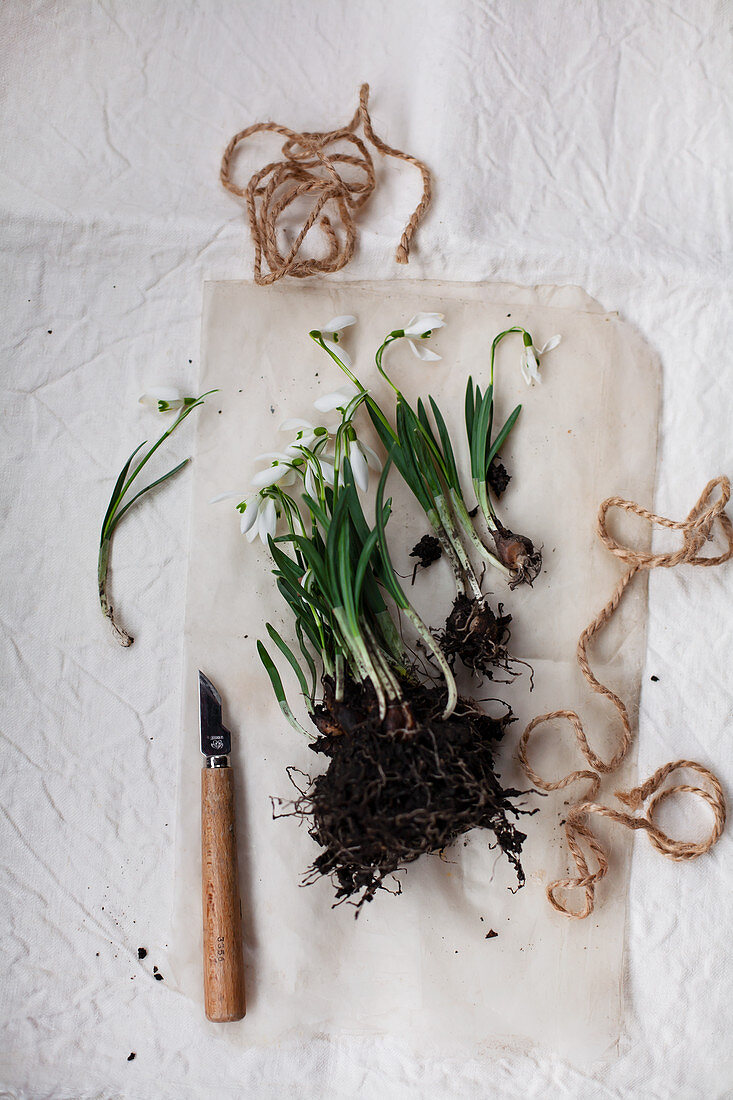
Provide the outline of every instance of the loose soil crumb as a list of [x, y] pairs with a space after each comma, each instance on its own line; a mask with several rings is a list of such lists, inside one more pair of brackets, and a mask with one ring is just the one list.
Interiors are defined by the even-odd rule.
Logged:
[[138, 959], [143, 960], [147, 955], [147, 950], [143, 947], [138, 947]]
[[129, 1062], [133, 1061], [136, 1057], [136, 1052], [130, 1052], [130, 1053], [127, 1058], [128, 1063]]
[[486, 934], [485, 939], [492, 939], [498, 937], [498, 932], [496, 932], [496, 931], [492, 929]]

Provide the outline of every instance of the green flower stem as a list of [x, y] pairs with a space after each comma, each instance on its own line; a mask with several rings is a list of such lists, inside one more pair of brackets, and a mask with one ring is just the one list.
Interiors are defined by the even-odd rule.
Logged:
[[314, 341], [322, 348], [337, 365], [354, 385], [366, 396], [365, 400], [369, 408], [393, 437], [397, 439], [394, 430], [378, 405], [371, 397], [366, 389], [358, 378], [325, 343], [319, 331], [313, 330], [309, 334]]
[[344, 638], [353, 658], [355, 666], [359, 674], [359, 679], [369, 679], [374, 687], [378, 703], [380, 721], [385, 718], [387, 707], [387, 701], [383, 681], [374, 665], [372, 658], [365, 640], [360, 634], [353, 631], [344, 608], [338, 607], [333, 609], [335, 617], [341, 628]]
[[494, 381], [494, 367], [496, 351], [500, 342], [508, 335], [514, 333], [521, 333], [525, 336], [530, 336], [522, 326], [514, 326], [496, 335], [492, 343], [490, 365], [490, 381], [493, 388]]
[[479, 506], [489, 529], [493, 533], [499, 531], [501, 525], [490, 499], [486, 483], [477, 479], [474, 482], [474, 488]]
[[337, 701], [342, 702], [344, 697], [345, 672], [344, 665], [344, 659], [341, 653], [337, 653], [335, 660], [335, 697]]
[[454, 677], [449, 665], [440, 647], [436, 642], [428, 628], [412, 607], [408, 604], [403, 611], [422, 641], [435, 658], [445, 680], [448, 692], [448, 698], [442, 717], [444, 721], [452, 714], [457, 702], [457, 689]]
[[457, 595], [467, 595], [470, 589], [456, 552], [436, 514], [435, 517], [435, 522], [431, 521], [442, 550], [446, 557], [452, 569]]
[[[476, 532], [463, 500], [452, 489], [450, 494], [453, 511], [470, 540], [471, 544], [484, 560], [501, 572], [506, 579], [512, 579], [512, 573], [495, 555], [490, 552]], [[478, 494], [482, 513], [485, 513], [481, 497], [488, 501], [484, 485], [482, 493]], [[489, 523], [490, 529], [495, 530], [497, 525]]]
[[442, 525], [460, 563], [461, 569], [466, 579], [473, 597], [477, 599], [482, 599], [482, 594], [479, 582], [462, 541], [451, 512], [444, 498], [440, 497], [435, 499], [436, 508]]
[[404, 400], [403, 396], [398, 388], [387, 374], [382, 365], [382, 361], [384, 353], [387, 347], [398, 339], [404, 337], [404, 330], [393, 330], [386, 338], [375, 354], [375, 361], [378, 371], [394, 391], [400, 400]]
[[373, 662], [378, 671], [386, 690], [387, 698], [390, 703], [402, 700], [402, 693], [399, 683], [389, 667], [389, 664], [377, 640], [368, 623], [365, 623], [363, 628], [366, 640], [371, 651]]
[[375, 620], [388, 654], [399, 669], [403, 669], [404, 652], [401, 638], [390, 613], [386, 609], [375, 614]]

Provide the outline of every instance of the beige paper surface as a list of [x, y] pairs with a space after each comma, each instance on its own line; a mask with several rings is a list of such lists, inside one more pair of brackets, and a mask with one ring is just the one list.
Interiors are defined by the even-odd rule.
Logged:
[[[380, 894], [355, 920], [351, 906], [332, 908], [333, 890], [327, 880], [303, 889], [299, 880], [319, 850], [296, 819], [273, 820], [270, 798], [293, 793], [284, 769], [291, 764], [313, 775], [325, 765], [283, 720], [254, 648], [267, 619], [291, 639], [290, 619], [269, 575], [265, 548], [244, 541], [231, 504], [208, 505], [216, 493], [249, 486], [254, 455], [283, 446], [277, 427], [288, 416], [314, 417], [312, 401], [345, 381], [335, 365], [306, 335], [338, 314], [354, 313], [360, 322], [344, 336], [358, 374], [379, 399], [389, 400], [372, 358], [384, 335], [420, 310], [444, 312], [447, 325], [430, 342], [443, 361], [421, 364], [404, 342], [388, 352], [387, 366], [407, 396], [434, 394], [463, 456], [462, 398], [468, 373], [486, 385], [490, 339], [515, 322], [531, 330], [538, 346], [558, 331], [564, 340], [542, 363], [543, 385], [527, 389], [519, 371], [521, 337], [506, 340], [499, 351], [496, 380], [499, 423], [520, 400], [524, 408], [503, 456], [513, 479], [500, 507], [508, 526], [544, 545], [545, 567], [534, 588], [510, 592], [498, 575], [486, 576], [485, 587], [514, 617], [510, 652], [534, 666], [535, 689], [530, 696], [527, 671], [512, 685], [474, 686], [475, 695], [508, 698], [518, 717], [497, 757], [505, 783], [526, 787], [515, 761], [516, 741], [529, 718], [562, 706], [579, 710], [593, 745], [602, 752], [614, 743], [614, 714], [592, 699], [573, 658], [578, 635], [612, 590], [622, 569], [593, 536], [597, 505], [611, 494], [653, 503], [659, 380], [650, 351], [631, 330], [576, 288], [395, 282], [359, 284], [310, 282], [263, 289], [240, 283], [210, 283], [205, 288], [201, 390], [220, 387], [198, 419], [187, 609], [184, 707], [178, 813], [176, 905], [168, 968], [178, 989], [202, 1001], [197, 668], [203, 669], [223, 694], [226, 720], [233, 732], [248, 994], [247, 1019], [226, 1029], [226, 1036], [242, 1047], [324, 1034], [392, 1034], [426, 1052], [540, 1044], [584, 1063], [613, 1051], [622, 1019], [622, 963], [630, 840], [623, 830], [598, 832], [608, 840], [612, 863], [591, 919], [575, 923], [551, 911], [544, 896], [545, 883], [569, 870], [561, 823], [567, 792], [526, 801], [541, 812], [525, 820], [527, 887], [516, 894], [506, 861], [489, 848], [491, 834], [476, 831], [441, 858], [423, 858], [402, 874], [403, 895]], [[638, 579], [592, 654], [594, 668], [636, 711], [645, 640], [646, 589]], [[411, 573], [410, 547], [428, 528], [395, 472], [388, 487], [396, 505], [388, 531], [396, 567], [401, 574]], [[430, 625], [439, 627], [450, 609], [453, 583], [447, 565], [439, 561], [411, 590], [416, 605]], [[542, 774], [560, 776], [579, 762], [565, 729], [539, 735], [531, 758]], [[630, 764], [607, 780], [601, 796], [629, 781]], [[291, 703], [300, 711], [294, 677], [281, 669]]]

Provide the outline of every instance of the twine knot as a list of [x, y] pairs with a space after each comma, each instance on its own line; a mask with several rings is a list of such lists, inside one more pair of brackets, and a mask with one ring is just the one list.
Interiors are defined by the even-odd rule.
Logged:
[[[645, 830], [657, 852], [676, 861], [694, 859], [710, 850], [722, 834], [727, 814], [721, 783], [709, 769], [691, 760], [674, 761], [659, 768], [647, 781], [627, 792], [617, 791], [614, 796], [633, 813], [629, 814], [594, 802], [600, 788], [600, 774], [614, 771], [627, 755], [632, 739], [631, 724], [626, 706], [618, 696], [596, 678], [588, 663], [587, 648], [592, 637], [609, 621], [631, 579], [641, 570], [674, 567], [681, 564], [705, 567], [719, 565], [733, 557], [733, 524], [724, 510], [730, 498], [730, 482], [726, 476], [710, 480], [685, 520], [675, 522], [618, 497], [607, 498], [599, 508], [596, 531], [605, 546], [628, 566], [607, 603], [579, 637], [576, 656], [583, 675], [593, 691], [608, 699], [619, 713], [622, 729], [618, 748], [610, 760], [604, 761], [590, 747], [580, 717], [572, 710], [559, 710], [534, 718], [520, 738], [518, 754], [520, 764], [533, 784], [544, 791], [559, 790], [580, 779], [590, 782], [585, 797], [569, 809], [565, 824], [566, 841], [578, 874], [552, 882], [545, 890], [550, 904], [559, 914], [582, 920], [594, 910], [596, 884], [606, 875], [609, 866], [607, 856], [587, 823], [594, 813], [634, 830]], [[527, 747], [532, 733], [540, 724], [562, 718], [571, 724], [580, 750], [592, 770], [578, 770], [554, 782], [539, 776], [528, 762]], [[665, 799], [680, 793], [691, 793], [707, 803], [713, 814], [713, 827], [701, 842], [676, 841], [665, 834], [654, 821], [654, 812]], [[625, 546], [607, 532], [607, 514], [613, 507], [628, 511], [660, 526], [683, 532], [683, 544], [677, 551], [665, 554], [653, 554]], [[706, 787], [683, 784], [661, 787], [669, 775], [679, 769], [693, 770], [705, 779]], [[722, 554], [710, 557], [699, 556], [704, 543], [710, 539], [717, 523], [728, 546]], [[582, 889], [586, 899], [582, 909], [573, 909], [557, 892]], [[652, 795], [644, 816], [633, 816]], [[595, 859], [596, 870], [590, 871], [586, 851]], [[713, 500], [716, 489], [720, 494]]]
[[[390, 147], [374, 133], [368, 109], [369, 84], [362, 84], [357, 111], [348, 125], [328, 132], [297, 132], [272, 122], [257, 123], [241, 131], [232, 138], [224, 151], [220, 171], [221, 184], [234, 195], [245, 199], [251, 233], [255, 249], [254, 280], [257, 285], [269, 285], [286, 275], [298, 278], [338, 271], [352, 259], [356, 245], [356, 229], [353, 214], [367, 202], [376, 185], [373, 159], [365, 143], [355, 132], [362, 125], [366, 140], [382, 154], [406, 161], [419, 169], [424, 185], [420, 202], [406, 224], [396, 251], [397, 263], [408, 263], [412, 237], [431, 200], [432, 192], [431, 176], [425, 164], [409, 154]], [[245, 188], [237, 186], [231, 178], [233, 156], [241, 142], [257, 132], [274, 132], [283, 135], [282, 160], [271, 162], [253, 175]], [[278, 241], [279, 224], [296, 201], [304, 198], [310, 201], [311, 207], [290, 247], [282, 252]], [[315, 225], [321, 232], [327, 249], [321, 258], [298, 258], [307, 234]], [[269, 270], [262, 273], [263, 256]], [[324, 209], [329, 204], [330, 216]]]

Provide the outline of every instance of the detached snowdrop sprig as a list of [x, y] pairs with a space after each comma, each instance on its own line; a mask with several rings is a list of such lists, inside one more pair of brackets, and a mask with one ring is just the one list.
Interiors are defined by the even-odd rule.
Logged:
[[145, 407], [160, 412], [177, 411], [185, 407], [193, 405], [197, 399], [190, 396], [186, 396], [176, 387], [154, 387], [139, 397], [139, 403]]
[[98, 562], [98, 593], [102, 612], [109, 621], [116, 639], [123, 647], [129, 647], [134, 639], [116, 621], [113, 607], [109, 600], [108, 589], [109, 562], [113, 535], [120, 521], [129, 510], [143, 495], [172, 477], [188, 463], [186, 459], [130, 497], [128, 493], [144, 467], [162, 444], [179, 426], [192, 411], [203, 404], [206, 397], [218, 391], [212, 390], [197, 397], [183, 396], [176, 388], [152, 388], [140, 398], [140, 403], [159, 412], [178, 411], [176, 418], [133, 467], [133, 461], [147, 444], [147, 439], [135, 449], [121, 470], [114, 487], [101, 528]]

